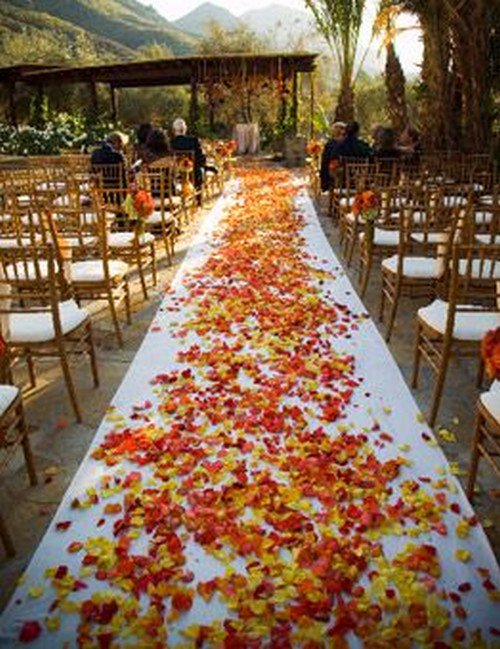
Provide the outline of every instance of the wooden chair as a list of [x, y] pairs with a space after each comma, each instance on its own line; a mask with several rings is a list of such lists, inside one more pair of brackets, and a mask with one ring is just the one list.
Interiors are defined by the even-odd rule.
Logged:
[[461, 208], [456, 208], [451, 217], [434, 211], [428, 205], [423, 211], [420, 205], [409, 205], [401, 210], [399, 221], [400, 235], [396, 254], [383, 260], [381, 265], [382, 273], [382, 282], [379, 313], [379, 319], [383, 322], [386, 305], [389, 305], [389, 316], [386, 331], [386, 341], [389, 341], [395, 324], [400, 298], [404, 296], [411, 297], [435, 297], [438, 285], [447, 281], [452, 244], [459, 242], [465, 217]]
[[[437, 416], [450, 360], [452, 353], [479, 357], [479, 348], [480, 342], [486, 332], [500, 326], [499, 292], [500, 274], [499, 246], [465, 245], [454, 245], [453, 250], [447, 302], [437, 298], [429, 305], [418, 310], [417, 319], [417, 334], [415, 348], [412, 387], [417, 387], [421, 360], [424, 359], [435, 373], [436, 378], [428, 422], [433, 426]], [[478, 373], [478, 383], [482, 382], [482, 363]]]
[[497, 475], [500, 477], [500, 384], [496, 381], [488, 392], [482, 393], [478, 401], [475, 428], [472, 443], [469, 473], [466, 490], [467, 496], [472, 503], [474, 496], [474, 491], [480, 458], [485, 458]]
[[77, 421], [83, 420], [68, 360], [72, 356], [79, 358], [85, 355], [89, 358], [95, 387], [98, 386], [97, 362], [93, 343], [91, 321], [88, 313], [77, 305], [59, 267], [54, 249], [47, 244], [0, 250], [0, 260], [3, 273], [0, 279], [3, 298], [0, 302], [0, 314], [4, 313], [9, 323], [4, 335], [11, 361], [26, 359], [32, 385], [36, 385], [34, 359], [43, 357], [59, 358], [70, 399]]
[[[155, 239], [151, 232], [143, 232], [143, 227], [141, 223], [133, 223], [128, 219], [118, 231], [110, 231], [107, 226], [107, 242], [110, 258], [122, 261], [132, 269], [137, 269], [144, 298], [148, 299], [146, 276], [147, 269], [151, 267], [153, 286], [157, 285], [157, 273]], [[101, 213], [105, 215], [107, 206], [106, 199], [107, 190], [98, 186], [93, 189], [92, 195], [95, 213]], [[124, 190], [121, 202], [125, 199], [128, 190]]]
[[146, 231], [158, 238], [163, 242], [168, 263], [172, 263], [178, 231], [178, 220], [182, 207], [172, 201], [171, 186], [174, 181], [172, 165], [152, 166], [147, 171], [142, 172], [138, 180], [139, 185], [151, 193], [155, 198], [155, 210], [151, 216], [147, 218], [145, 225]]
[[[70, 284], [77, 302], [98, 300], [107, 301], [111, 315], [118, 343], [121, 348], [124, 343], [117, 311], [117, 306], [123, 301], [125, 305], [125, 311], [127, 324], [131, 324], [130, 295], [128, 277], [130, 269], [127, 263], [111, 257], [108, 239], [106, 210], [107, 203], [105, 209], [97, 206], [95, 214], [96, 220], [94, 224], [90, 224], [91, 232], [95, 234], [95, 241], [88, 245], [75, 246], [74, 241], [68, 242], [59, 232], [59, 225], [51, 213], [48, 213], [49, 226], [58, 261], [61, 268], [66, 267], [66, 279]], [[69, 262], [68, 258], [76, 248], [80, 252], [86, 249], [90, 253], [84, 258]], [[80, 239], [84, 239], [85, 235], [77, 235]]]
[[[30, 484], [35, 487], [38, 483], [34, 460], [29, 439], [28, 429], [26, 424], [21, 392], [16, 386], [12, 385], [8, 355], [5, 349], [1, 349], [0, 355], [0, 470], [6, 466], [20, 445], [23, 453]], [[15, 546], [4, 519], [0, 512], [0, 539], [8, 556], [15, 556]], [[6, 345], [2, 342], [3, 348]]]

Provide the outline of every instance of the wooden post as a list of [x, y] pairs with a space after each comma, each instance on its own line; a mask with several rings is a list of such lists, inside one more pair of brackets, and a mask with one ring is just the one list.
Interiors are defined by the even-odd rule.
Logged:
[[294, 70], [292, 80], [292, 122], [293, 134], [297, 137], [298, 123], [298, 74], [296, 70]]
[[10, 124], [17, 127], [17, 114], [15, 93], [16, 89], [16, 84], [14, 81], [10, 81], [7, 85], [8, 95], [8, 114], [7, 118]]
[[190, 123], [189, 128], [193, 134], [197, 135], [198, 120], [199, 116], [198, 97], [198, 88], [196, 78], [193, 76], [191, 80], [190, 112]]
[[90, 97], [89, 118], [91, 123], [95, 123], [98, 121], [99, 113], [99, 108], [97, 91], [96, 84], [93, 80], [88, 83]]
[[314, 119], [315, 102], [314, 91], [314, 73], [310, 71], [309, 75], [310, 89], [310, 139], [314, 139], [315, 132]]
[[118, 100], [116, 90], [114, 86], [111, 83], [109, 87], [110, 89], [111, 111], [111, 121], [114, 123], [118, 120]]

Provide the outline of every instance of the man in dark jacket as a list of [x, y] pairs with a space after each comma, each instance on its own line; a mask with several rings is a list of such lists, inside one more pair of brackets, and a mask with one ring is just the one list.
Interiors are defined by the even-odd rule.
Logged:
[[124, 136], [120, 133], [116, 131], [109, 134], [106, 139], [99, 148], [94, 151], [91, 156], [91, 165], [93, 170], [97, 173], [101, 173], [103, 185], [104, 188], [108, 188], [125, 189], [127, 185], [126, 178], [126, 161], [123, 152], [125, 141]]
[[346, 130], [346, 136], [344, 140], [338, 148], [337, 153], [340, 158], [369, 158], [372, 154], [372, 150], [368, 143], [358, 137], [359, 133], [359, 123], [355, 121], [347, 123]]
[[184, 152], [191, 152], [194, 157], [194, 184], [199, 202], [201, 199], [201, 189], [203, 181], [203, 172], [206, 162], [206, 158], [202, 150], [199, 139], [195, 136], [187, 135], [187, 126], [185, 121], [181, 118], [177, 118], [172, 124], [173, 137], [171, 140], [171, 146], [174, 151]]

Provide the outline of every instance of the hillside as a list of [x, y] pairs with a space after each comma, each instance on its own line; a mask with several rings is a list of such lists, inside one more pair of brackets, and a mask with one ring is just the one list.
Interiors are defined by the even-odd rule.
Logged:
[[[10, 0], [0, 2], [1, 15], [11, 20], [16, 20], [12, 13], [18, 14], [18, 23], [22, 23], [25, 28], [37, 28], [34, 23], [47, 20], [48, 16], [63, 21], [64, 25], [60, 25], [61, 31], [69, 32], [73, 28], [82, 29], [89, 34], [89, 38], [108, 45], [111, 51], [132, 51], [138, 48], [155, 43], [168, 47], [176, 54], [186, 54], [193, 50], [194, 39], [176, 28], [151, 7], [147, 7], [136, 0]], [[8, 8], [12, 10], [9, 16]]]
[[198, 36], [202, 36], [207, 33], [211, 22], [215, 22], [225, 29], [230, 30], [236, 29], [241, 22], [230, 11], [210, 2], [206, 2], [184, 16], [172, 23], [174, 25], [185, 32]]
[[[83, 44], [87, 50], [92, 51], [98, 56], [108, 60], [116, 59], [123, 60], [134, 58], [134, 51], [130, 48], [105, 38], [88, 33], [83, 29], [68, 22], [41, 12], [13, 7], [11, 2], [0, 1], [0, 65], [7, 65], [25, 62], [67, 63], [76, 46]], [[30, 47], [22, 44], [24, 39], [28, 40]]]

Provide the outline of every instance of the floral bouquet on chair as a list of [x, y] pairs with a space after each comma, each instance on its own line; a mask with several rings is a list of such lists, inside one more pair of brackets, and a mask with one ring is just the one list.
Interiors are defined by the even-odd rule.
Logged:
[[365, 190], [365, 191], [357, 193], [354, 198], [354, 202], [352, 208], [352, 212], [357, 216], [361, 216], [362, 221], [364, 222], [366, 235], [370, 242], [373, 241], [373, 238], [375, 223], [379, 213], [380, 199], [377, 193], [372, 190]]
[[195, 189], [189, 177], [192, 172], [194, 168], [194, 164], [192, 158], [188, 156], [182, 156], [178, 161], [177, 166], [181, 173], [182, 177], [181, 183], [182, 191], [182, 197], [185, 199], [190, 197], [195, 194]]
[[146, 220], [154, 211], [154, 199], [148, 191], [144, 190], [134, 190], [128, 193], [122, 205], [123, 210], [130, 220], [136, 222], [136, 230], [140, 235], [144, 230], [144, 225]]
[[306, 150], [309, 155], [314, 158], [319, 158], [320, 155], [322, 151], [323, 147], [322, 143], [318, 140], [311, 140], [307, 143], [306, 148]]
[[495, 380], [500, 380], [500, 326], [498, 328], [488, 331], [483, 338], [481, 344], [481, 353], [486, 371], [489, 377]]

